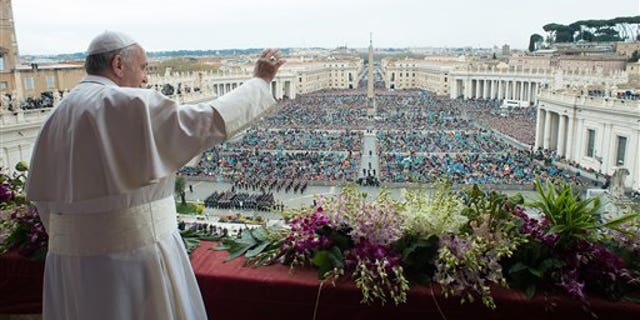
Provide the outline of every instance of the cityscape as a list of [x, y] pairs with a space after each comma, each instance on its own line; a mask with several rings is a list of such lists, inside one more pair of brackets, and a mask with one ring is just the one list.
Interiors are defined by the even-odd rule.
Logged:
[[[600, 197], [610, 213], [636, 212], [640, 206], [640, 16], [595, 18], [587, 17], [566, 23], [548, 22], [537, 32], [520, 36], [529, 40], [526, 47], [505, 44], [488, 46], [377, 46], [378, 33], [365, 32], [367, 47], [352, 47], [345, 43], [329, 48], [318, 46], [280, 48], [285, 63], [267, 87], [276, 105], [223, 143], [213, 144], [176, 171], [174, 197], [178, 212], [178, 226], [182, 231], [205, 232], [208, 236], [238, 238], [262, 226], [279, 226], [292, 221], [289, 214], [319, 207], [330, 196], [342, 196], [354, 187], [369, 199], [388, 195], [396, 201], [407, 201], [412, 190], [425, 190], [436, 195], [444, 184], [463, 194], [475, 186], [532, 201], [540, 191], [535, 189], [537, 181], [571, 186], [584, 199]], [[0, 168], [8, 174], [18, 174], [20, 165], [28, 166], [40, 129], [61, 102], [86, 76], [83, 51], [21, 54], [17, 32], [22, 22], [13, 16], [16, 1], [0, 0]], [[147, 52], [147, 88], [183, 105], [207, 104], [245, 85], [254, 75], [254, 66], [264, 48], [251, 44], [236, 48], [161, 48]]]

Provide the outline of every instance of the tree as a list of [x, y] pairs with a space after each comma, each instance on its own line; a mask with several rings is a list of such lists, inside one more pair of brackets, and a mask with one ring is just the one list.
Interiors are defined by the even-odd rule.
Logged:
[[588, 30], [583, 30], [581, 36], [581, 40], [583, 40], [589, 42], [593, 42], [595, 38], [594, 34]]
[[574, 36], [575, 30], [569, 27], [565, 26], [562, 26], [556, 30], [556, 33], [555, 42], [566, 43], [575, 41], [574, 40]]
[[537, 34], [532, 34], [530, 37], [529, 48], [530, 53], [539, 49], [541, 45], [544, 40], [544, 38], [540, 35], [536, 33]]
[[185, 190], [186, 186], [186, 180], [185, 178], [181, 176], [177, 176], [175, 181], [174, 192], [179, 195], [181, 199], [181, 203], [183, 206], [186, 205], [186, 200], [185, 198], [186, 194]]
[[[567, 25], [555, 23], [550, 23], [543, 26], [543, 30], [548, 33], [546, 38], [549, 45], [556, 43], [584, 41], [595, 42], [611, 42], [629, 40], [640, 39], [640, 16], [630, 16], [628, 17], [618, 17], [607, 20], [580, 20]], [[530, 50], [536, 47], [530, 42]]]

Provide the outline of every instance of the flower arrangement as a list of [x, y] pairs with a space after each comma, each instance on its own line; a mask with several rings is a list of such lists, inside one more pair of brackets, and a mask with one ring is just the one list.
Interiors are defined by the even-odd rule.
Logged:
[[520, 194], [509, 197], [495, 191], [485, 191], [475, 186], [458, 192], [444, 182], [433, 192], [417, 189], [403, 193], [404, 202], [393, 201], [384, 189], [377, 198], [369, 201], [357, 186], [348, 186], [334, 198], [320, 198], [316, 207], [295, 212], [289, 222], [289, 228], [261, 228], [244, 233], [241, 239], [223, 239], [217, 250], [230, 250], [229, 260], [244, 255], [246, 264], [261, 265], [281, 263], [294, 267], [301, 266], [317, 268], [321, 280], [350, 279], [362, 291], [362, 303], [404, 303], [411, 285], [426, 284], [440, 286], [444, 295], [457, 297], [463, 302], [480, 301], [489, 308], [496, 308], [491, 291], [491, 287], [500, 286], [521, 290], [529, 297], [541, 292], [564, 292], [580, 301], [587, 311], [589, 306], [588, 293], [594, 293], [613, 300], [628, 296], [640, 287], [640, 222], [638, 212], [605, 221], [599, 200], [595, 198], [585, 200], [566, 183], [543, 183], [535, 181], [540, 200], [526, 204]]
[[24, 162], [20, 162], [15, 166], [15, 171], [11, 176], [0, 168], [0, 254], [10, 250], [17, 249], [20, 254], [35, 260], [43, 260], [46, 254], [47, 248], [48, 237], [36, 209], [31, 203], [26, 200], [24, 190], [26, 179], [27, 166]]

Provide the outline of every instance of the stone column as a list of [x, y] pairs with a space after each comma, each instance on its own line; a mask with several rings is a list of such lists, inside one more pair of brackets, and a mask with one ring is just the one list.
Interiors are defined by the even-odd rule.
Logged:
[[484, 79], [482, 81], [482, 95], [483, 99], [485, 99], [487, 98], [488, 84], [488, 80]]
[[488, 79], [486, 81], [485, 79], [485, 84], [486, 88], [485, 92], [486, 92], [485, 98], [490, 99], [491, 97], [491, 93], [492, 85], [491, 87], [492, 81]]
[[543, 128], [544, 123], [544, 119], [541, 119], [544, 117], [545, 113], [544, 109], [538, 107], [537, 113], [536, 124], [536, 128], [535, 147], [536, 149], [540, 147], [542, 147], [543, 136], [544, 132], [544, 126]]
[[509, 95], [510, 85], [511, 81], [509, 80], [505, 80], [504, 87], [504, 99], [510, 99], [510, 93]]
[[551, 117], [552, 112], [548, 110], [546, 112], [544, 126], [545, 126], [544, 130], [543, 147], [544, 149], [548, 149], [550, 145], [551, 127], [550, 123]]
[[513, 80], [512, 85], [513, 92], [512, 93], [512, 98], [513, 100], [517, 100], [518, 99], [517, 95], [518, 89], [518, 82], [517, 80]]
[[575, 147], [574, 147], [576, 144], [574, 140], [575, 121], [571, 115], [567, 120], [568, 124], [567, 125], [567, 137], [565, 145], [565, 158], [567, 158], [567, 160], [574, 160], [574, 151]]
[[600, 146], [598, 156], [602, 157], [601, 172], [603, 174], [607, 174], [609, 171], [611, 163], [615, 163], [615, 160], [611, 155], [616, 153], [610, 151], [615, 150], [617, 144], [617, 140], [616, 135], [612, 134], [613, 124], [604, 124], [603, 134], [600, 140]]
[[525, 92], [524, 87], [524, 83], [525, 83], [524, 81], [520, 81], [520, 95], [519, 100], [525, 100], [524, 93]]
[[581, 160], [584, 154], [584, 147], [585, 149], [584, 140], [585, 136], [584, 129], [584, 119], [580, 118], [578, 119], [577, 120], [577, 128], [575, 132], [574, 133], [574, 137], [575, 143], [572, 144], [575, 146], [574, 153], [574, 160], [578, 162]]
[[565, 132], [566, 128], [565, 127], [565, 116], [561, 114], [559, 114], [558, 135], [557, 147], [557, 151], [558, 155], [563, 156], [565, 155], [565, 147], [566, 143], [565, 138], [566, 140]]
[[515, 87], [515, 82], [514, 80], [510, 80], [508, 84], [508, 86], [507, 95], [508, 95], [507, 99], [514, 99], [514, 94], [515, 90], [514, 85]]
[[500, 79], [496, 81], [498, 81], [498, 91], [497, 95], [498, 99], [502, 99], [502, 82], [504, 82]]
[[491, 98], [493, 99], [497, 98], [497, 89], [496, 84], [497, 86], [497, 80], [493, 79], [495, 80], [492, 80], [491, 91]]

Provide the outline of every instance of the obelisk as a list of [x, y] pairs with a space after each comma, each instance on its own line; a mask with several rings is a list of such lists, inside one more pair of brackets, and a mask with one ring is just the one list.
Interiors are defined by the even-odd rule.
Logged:
[[370, 107], [373, 107], [374, 95], [374, 61], [372, 39], [372, 33], [370, 33], [370, 44], [368, 50], [368, 86], [367, 95]]

